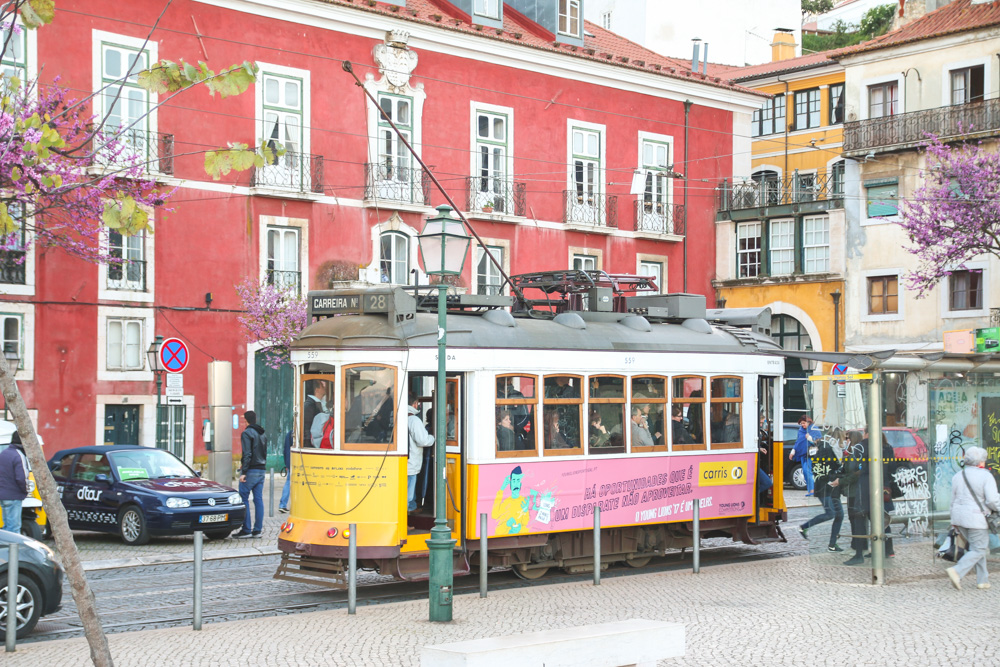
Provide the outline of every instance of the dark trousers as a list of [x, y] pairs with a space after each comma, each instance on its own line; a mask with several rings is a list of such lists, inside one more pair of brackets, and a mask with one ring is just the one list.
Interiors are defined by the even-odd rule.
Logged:
[[824, 512], [812, 518], [802, 525], [802, 528], [807, 529], [824, 522], [832, 520], [833, 521], [829, 543], [829, 546], [835, 546], [840, 533], [844, 517], [844, 512], [842, 503], [840, 498], [831, 493], [829, 493], [821, 498], [824, 510]]
[[861, 554], [868, 548], [868, 516], [867, 512], [851, 509], [849, 515], [852, 536], [851, 543], [851, 548], [857, 552], [857, 554]]

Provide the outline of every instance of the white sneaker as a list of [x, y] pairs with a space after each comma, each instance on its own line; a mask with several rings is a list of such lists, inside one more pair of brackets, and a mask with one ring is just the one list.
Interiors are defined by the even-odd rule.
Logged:
[[991, 585], [990, 583], [984, 583], [980, 584], [977, 584], [977, 588], [985, 590], [986, 589], [990, 589]]
[[955, 589], [958, 590], [962, 590], [961, 585], [960, 578], [953, 566], [946, 569], [946, 573]]

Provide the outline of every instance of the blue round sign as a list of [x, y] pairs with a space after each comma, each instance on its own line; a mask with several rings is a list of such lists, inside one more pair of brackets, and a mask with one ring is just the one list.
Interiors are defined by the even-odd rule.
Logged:
[[159, 352], [160, 359], [163, 366], [167, 372], [176, 373], [182, 372], [185, 368], [188, 362], [189, 356], [188, 349], [185, 343], [179, 339], [175, 338], [169, 338], [162, 343]]

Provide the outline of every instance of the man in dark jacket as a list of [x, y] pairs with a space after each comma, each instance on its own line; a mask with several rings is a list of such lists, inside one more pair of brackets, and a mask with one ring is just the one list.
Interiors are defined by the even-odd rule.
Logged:
[[[247, 425], [241, 435], [242, 454], [239, 481], [239, 491], [246, 509], [243, 527], [233, 536], [237, 538], [260, 537], [262, 533], [263, 513], [263, 487], [267, 457], [267, 436], [263, 428], [256, 423], [256, 415], [254, 411], [247, 411], [243, 414]], [[253, 527], [251, 532], [251, 515], [249, 500], [252, 493], [254, 500], [254, 518]]]
[[28, 465], [19, 434], [15, 431], [12, 435], [11, 444], [0, 453], [0, 503], [2, 507], [3, 529], [15, 533], [20, 533], [21, 527], [22, 502], [27, 496]]

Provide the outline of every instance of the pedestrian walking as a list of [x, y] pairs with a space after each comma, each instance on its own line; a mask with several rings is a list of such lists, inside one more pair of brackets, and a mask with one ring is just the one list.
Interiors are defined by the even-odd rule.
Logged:
[[[825, 441], [821, 441], [817, 455], [812, 461], [814, 476], [815, 496], [821, 500], [823, 512], [800, 525], [799, 531], [803, 538], [808, 539], [808, 529], [832, 519], [831, 533], [828, 543], [828, 552], [842, 552], [843, 548], [837, 544], [844, 518], [843, 505], [840, 498], [840, 478], [843, 473], [843, 466], [838, 452], [842, 451], [839, 447], [835, 448]], [[832, 434], [833, 439], [838, 443], [843, 439], [842, 429], [835, 429]]]
[[813, 497], [815, 484], [812, 467], [812, 452], [816, 447], [816, 443], [821, 439], [822, 435], [813, 425], [813, 419], [807, 414], [803, 414], [798, 421], [799, 428], [795, 445], [789, 455], [789, 459], [800, 464], [806, 483], [806, 497]]
[[947, 568], [946, 572], [954, 587], [961, 591], [961, 578], [974, 568], [976, 572], [977, 588], [987, 590], [989, 586], [986, 556], [989, 552], [989, 540], [990, 532], [987, 520], [988, 511], [1000, 512], [1000, 496], [994, 476], [985, 469], [987, 454], [985, 448], [971, 447], [965, 451], [965, 467], [952, 478], [951, 522], [968, 542], [968, 551], [954, 566]]
[[[263, 488], [267, 457], [267, 436], [263, 428], [257, 424], [256, 413], [252, 410], [244, 413], [246, 426], [241, 435], [242, 452], [239, 483], [239, 489], [246, 511], [243, 525], [240, 531], [235, 534], [235, 538], [261, 537], [264, 509], [263, 496]], [[254, 520], [251, 527], [251, 510], [249, 502], [252, 493], [254, 501]]]
[[279, 503], [279, 512], [284, 513], [289, 513], [291, 469], [290, 471], [291, 455], [291, 450], [293, 439], [293, 432], [289, 430], [285, 438], [283, 449], [283, 456], [285, 472], [285, 480]]
[[18, 431], [14, 431], [12, 435], [10, 445], [0, 453], [0, 505], [2, 509], [3, 529], [15, 533], [21, 533], [21, 526], [22, 504], [27, 495], [28, 464]]

